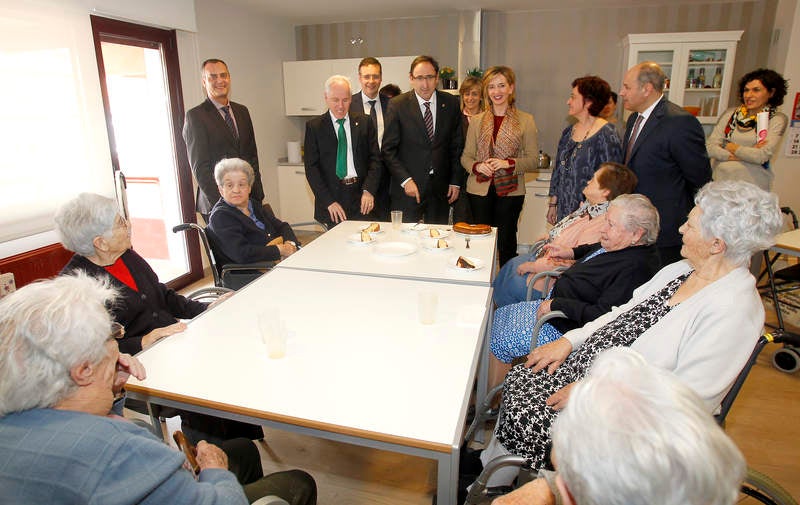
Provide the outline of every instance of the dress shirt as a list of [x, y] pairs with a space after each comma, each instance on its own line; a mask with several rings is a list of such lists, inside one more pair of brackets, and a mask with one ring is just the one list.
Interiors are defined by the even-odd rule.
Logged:
[[[637, 138], [641, 134], [648, 119], [654, 109], [658, 103], [660, 103], [663, 98], [663, 93], [659, 98], [644, 111], [641, 113], [639, 113], [642, 118], [637, 134]], [[630, 142], [632, 139], [629, 138], [628, 141]], [[634, 131], [632, 129], [631, 133]]]
[[384, 129], [384, 122], [383, 111], [381, 105], [380, 95], [379, 94], [373, 99], [369, 98], [363, 91], [360, 94], [362, 98], [364, 114], [369, 116], [370, 106], [369, 101], [375, 101], [374, 107], [376, 115], [377, 127], [377, 135], [379, 147], [381, 146]]
[[[357, 177], [357, 172], [354, 165], [354, 160], [353, 156], [352, 143], [350, 132], [350, 124], [349, 113], [345, 115], [343, 126], [347, 142], [347, 173], [345, 178], [350, 178]], [[338, 140], [338, 120], [330, 110], [328, 115], [330, 115], [336, 137]]]

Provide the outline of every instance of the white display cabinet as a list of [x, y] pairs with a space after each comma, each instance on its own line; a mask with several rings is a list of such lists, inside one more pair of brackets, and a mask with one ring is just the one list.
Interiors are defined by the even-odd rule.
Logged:
[[664, 91], [669, 100], [696, 114], [702, 124], [714, 124], [718, 117], [729, 105], [729, 97], [734, 81], [733, 71], [737, 45], [743, 31], [730, 31], [630, 34], [623, 38], [625, 70], [643, 61], [654, 61], [662, 67], [668, 78]]

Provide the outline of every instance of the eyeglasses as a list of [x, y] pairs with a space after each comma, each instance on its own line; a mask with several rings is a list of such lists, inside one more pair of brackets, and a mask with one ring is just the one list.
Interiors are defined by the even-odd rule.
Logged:
[[120, 215], [121, 216], [117, 216], [117, 218], [113, 227], [113, 229], [124, 228], [129, 228], [130, 225], [127, 219], [126, 219]]
[[436, 79], [436, 75], [423, 75], [419, 76], [413, 76], [412, 79], [419, 83], [426, 81], [433, 81]]
[[111, 325], [111, 329], [109, 337], [114, 339], [119, 340], [123, 338], [125, 334], [125, 330], [123, 324], [114, 321]]

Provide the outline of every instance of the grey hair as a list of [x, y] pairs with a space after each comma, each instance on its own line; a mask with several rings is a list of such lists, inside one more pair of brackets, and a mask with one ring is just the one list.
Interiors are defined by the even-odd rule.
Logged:
[[660, 226], [660, 217], [656, 208], [646, 196], [639, 194], [623, 194], [618, 196], [610, 202], [609, 206], [620, 209], [623, 213], [623, 225], [629, 232], [634, 232], [638, 229], [642, 229], [644, 232], [637, 245], [650, 245], [655, 243], [658, 237]]
[[698, 395], [671, 373], [648, 364], [640, 354], [630, 348], [613, 348], [598, 355], [586, 378], [573, 388], [566, 409], [560, 413], [553, 426], [553, 452], [557, 460], [559, 474], [578, 504], [585, 505], [616, 503], [631, 505], [659, 504], [664, 505], [731, 505], [737, 497], [739, 485], [745, 477], [746, 467], [742, 454], [717, 424]]
[[215, 166], [214, 171], [214, 177], [218, 186], [222, 186], [225, 175], [232, 172], [242, 172], [247, 176], [248, 184], [252, 187], [255, 177], [253, 167], [246, 161], [239, 158], [228, 158], [220, 160]]
[[119, 212], [117, 203], [114, 199], [91, 193], [81, 193], [75, 198], [62, 205], [55, 214], [54, 219], [60, 240], [65, 249], [84, 256], [90, 256], [95, 254], [94, 239], [99, 236], [108, 237], [113, 229], [115, 219]]
[[650, 61], [646, 61], [637, 65], [638, 71], [637, 80], [640, 86], [643, 87], [648, 83], [652, 84], [655, 91], [659, 93], [663, 92], [665, 84], [666, 75], [662, 69], [657, 63]]
[[73, 394], [78, 388], [69, 374], [72, 368], [85, 362], [96, 364], [106, 357], [107, 351], [104, 345], [111, 332], [112, 318], [106, 307], [116, 297], [116, 291], [107, 283], [81, 272], [29, 284], [0, 300], [0, 417], [12, 413], [31, 409], [52, 407]]
[[740, 181], [715, 181], [707, 184], [696, 194], [695, 203], [702, 212], [700, 216], [701, 235], [707, 240], [718, 238], [725, 242], [726, 248], [724, 255], [730, 261], [739, 266], [746, 266], [754, 253], [767, 249], [774, 245], [776, 236], [781, 230], [783, 222], [777, 195], [763, 190], [751, 183]]
[[352, 90], [351, 82], [349, 78], [343, 75], [333, 75], [326, 80], [324, 84], [324, 91], [325, 95], [330, 95], [331, 91], [331, 87], [334, 83], [347, 84], [348, 90]]

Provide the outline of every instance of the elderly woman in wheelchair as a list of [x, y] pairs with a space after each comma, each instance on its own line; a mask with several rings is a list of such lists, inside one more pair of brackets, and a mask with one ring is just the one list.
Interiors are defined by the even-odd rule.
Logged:
[[[121, 417], [125, 383], [130, 374], [143, 379], [146, 371], [134, 357], [119, 353], [112, 318], [106, 307], [114, 305], [117, 291], [108, 282], [81, 273], [33, 283], [0, 300], [0, 472], [2, 503], [39, 503], [60, 504], [85, 503], [146, 504], [245, 504], [268, 495], [277, 495], [295, 505], [313, 505], [316, 501], [316, 486], [312, 477], [299, 469], [263, 476], [263, 471], [251, 477], [244, 489], [229, 470], [228, 456], [219, 447], [202, 441], [196, 447], [199, 470], [197, 477], [185, 469], [185, 457], [144, 428]], [[253, 445], [256, 467], [261, 470], [258, 452]]]
[[266, 261], [276, 261], [289, 256], [297, 250], [298, 241], [290, 225], [276, 217], [269, 208], [265, 209], [257, 202], [249, 198], [254, 179], [254, 171], [248, 162], [238, 158], [220, 160], [215, 166], [214, 174], [221, 196], [212, 209], [207, 229], [212, 232], [218, 248], [229, 262], [243, 264]]
[[[558, 413], [567, 403], [574, 383], [582, 379], [598, 354], [607, 348], [628, 346], [638, 351], [649, 363], [672, 372], [701, 397], [709, 413], [715, 411], [747, 360], [764, 325], [764, 309], [747, 265], [753, 253], [771, 247], [782, 224], [777, 197], [749, 183], [738, 181], [719, 181], [706, 184], [695, 196], [695, 206], [680, 229], [683, 239], [681, 254], [685, 259], [665, 267], [649, 281], [634, 291], [631, 300], [580, 328], [568, 332], [555, 341], [532, 351], [526, 363], [514, 366], [506, 377], [500, 417], [493, 438], [480, 456], [484, 465], [494, 457], [505, 454], [521, 455], [534, 469], [545, 468], [550, 440], [550, 428]], [[489, 486], [507, 484], [514, 476], [497, 472]]]
[[[637, 183], [637, 177], [630, 169], [617, 163], [608, 162], [602, 164], [582, 191], [586, 199], [576, 211], [568, 215], [560, 221], [534, 244], [530, 252], [511, 259], [500, 270], [493, 283], [495, 303], [499, 306], [524, 301], [529, 286], [535, 274], [552, 270], [558, 267], [567, 267], [574, 263], [574, 259], [559, 258], [547, 253], [543, 246], [549, 244], [570, 248], [583, 244], [593, 244], [599, 241], [601, 229], [604, 225], [603, 217], [611, 200], [622, 194], [632, 193]], [[543, 284], [539, 280], [533, 286], [539, 299]]]
[[[599, 243], [569, 248], [553, 243], [544, 246], [549, 258], [577, 259], [575, 263], [560, 275], [545, 300], [539, 299], [502, 306], [495, 313], [490, 342], [492, 357], [490, 364], [490, 386], [494, 387], [501, 382], [510, 369], [512, 360], [530, 353], [533, 329], [538, 329], [534, 347], [556, 340], [567, 331], [582, 326], [630, 299], [634, 289], [650, 279], [660, 268], [660, 260], [654, 244], [659, 234], [659, 216], [657, 210], [646, 197], [636, 194], [623, 194], [612, 200], [605, 215], [596, 219], [602, 220]], [[540, 320], [548, 322], [537, 325]]]

